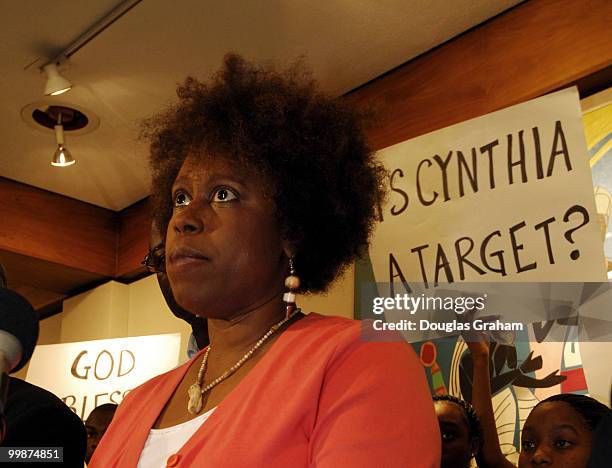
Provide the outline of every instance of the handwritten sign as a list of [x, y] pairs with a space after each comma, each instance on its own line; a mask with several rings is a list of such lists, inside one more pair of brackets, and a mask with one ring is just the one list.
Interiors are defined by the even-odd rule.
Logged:
[[437, 131], [387, 148], [378, 153], [389, 172], [390, 199], [380, 210], [381, 221], [374, 234], [369, 253], [376, 282], [391, 283], [419, 282], [429, 287], [457, 281], [604, 281], [605, 265], [596, 214], [592, 182], [582, 124], [577, 89], [571, 88]]
[[177, 366], [179, 357], [180, 334], [158, 335], [37, 346], [30, 362], [26, 380], [50, 391], [59, 397], [78, 415], [84, 420], [94, 408], [105, 403], [120, 403], [126, 394], [134, 388], [155, 376], [170, 370]]

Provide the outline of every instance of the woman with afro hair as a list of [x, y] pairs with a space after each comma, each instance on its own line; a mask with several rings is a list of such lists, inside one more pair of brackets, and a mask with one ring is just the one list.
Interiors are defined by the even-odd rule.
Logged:
[[362, 338], [359, 321], [302, 313], [295, 304], [296, 293], [323, 292], [366, 248], [383, 194], [385, 172], [365, 140], [362, 115], [344, 103], [323, 95], [299, 62], [284, 72], [253, 65], [234, 54], [226, 56], [222, 69], [206, 84], [189, 77], [178, 89], [179, 103], [145, 123], [145, 135], [151, 141], [152, 190], [151, 199], [156, 225], [165, 236], [164, 261], [158, 262], [166, 271], [175, 300], [184, 310], [207, 319], [210, 344], [185, 364], [142, 385], [126, 396], [89, 467], [172, 466], [224, 467], [438, 467], [440, 458], [440, 436], [423, 371], [411, 347], [400, 341], [374, 342]]

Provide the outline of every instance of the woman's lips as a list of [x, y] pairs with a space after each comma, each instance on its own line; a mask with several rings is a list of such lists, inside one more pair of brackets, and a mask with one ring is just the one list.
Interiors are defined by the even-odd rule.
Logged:
[[178, 268], [198, 265], [203, 262], [207, 262], [211, 260], [199, 250], [188, 247], [179, 247], [172, 252], [168, 258], [170, 266], [174, 268]]

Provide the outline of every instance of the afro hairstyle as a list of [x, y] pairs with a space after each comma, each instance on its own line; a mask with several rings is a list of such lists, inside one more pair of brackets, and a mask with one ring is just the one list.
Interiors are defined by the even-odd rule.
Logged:
[[151, 209], [160, 232], [166, 232], [172, 213], [172, 185], [186, 157], [224, 157], [246, 170], [261, 175], [269, 186], [266, 190], [274, 202], [282, 236], [295, 251], [294, 264], [301, 281], [299, 292], [323, 292], [366, 247], [384, 198], [384, 181], [387, 171], [377, 162], [364, 134], [366, 123], [371, 121], [371, 114], [359, 111], [342, 100], [330, 97], [321, 92], [300, 58], [285, 71], [252, 64], [235, 54], [227, 54], [221, 69], [205, 84], [189, 76], [177, 89], [178, 103], [143, 123], [143, 136], [150, 141], [150, 160], [152, 172]]

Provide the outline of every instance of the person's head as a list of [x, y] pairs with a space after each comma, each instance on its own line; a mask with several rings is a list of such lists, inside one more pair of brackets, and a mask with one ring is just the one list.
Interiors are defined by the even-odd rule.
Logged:
[[599, 422], [610, 409], [589, 396], [570, 394], [559, 394], [548, 398], [538, 403], [530, 413], [523, 428], [521, 442], [521, 451], [519, 461], [519, 467], [524, 468], [534, 466], [551, 467], [586, 468], [591, 451], [593, 431]]
[[157, 223], [153, 222], [151, 227], [149, 252], [143, 263], [152, 271], [156, 273], [157, 280], [164, 298], [173, 315], [185, 321], [190, 324], [199, 349], [202, 349], [209, 344], [208, 327], [206, 319], [195, 315], [181, 307], [174, 298], [165, 269], [165, 239], [159, 231]]
[[87, 434], [86, 463], [89, 463], [90, 459], [111, 422], [118, 405], [109, 403], [101, 405], [93, 409], [85, 422]]
[[323, 95], [299, 63], [284, 73], [252, 65], [235, 55], [228, 55], [220, 72], [207, 84], [189, 77], [178, 89], [179, 103], [147, 123], [144, 134], [151, 139], [151, 161], [153, 173], [152, 208], [160, 232], [166, 232], [167, 270], [175, 299], [186, 309], [197, 314], [218, 317], [255, 307], [281, 293], [291, 256], [301, 283], [299, 292], [322, 292], [363, 251], [375, 222], [377, 203], [381, 201], [384, 171], [376, 162], [364, 136], [362, 115], [342, 102]]
[[442, 455], [441, 468], [466, 468], [470, 466], [470, 461], [478, 453], [481, 437], [479, 420], [472, 406], [467, 402], [451, 395], [435, 395], [433, 399], [435, 412], [439, 422], [442, 439]]

